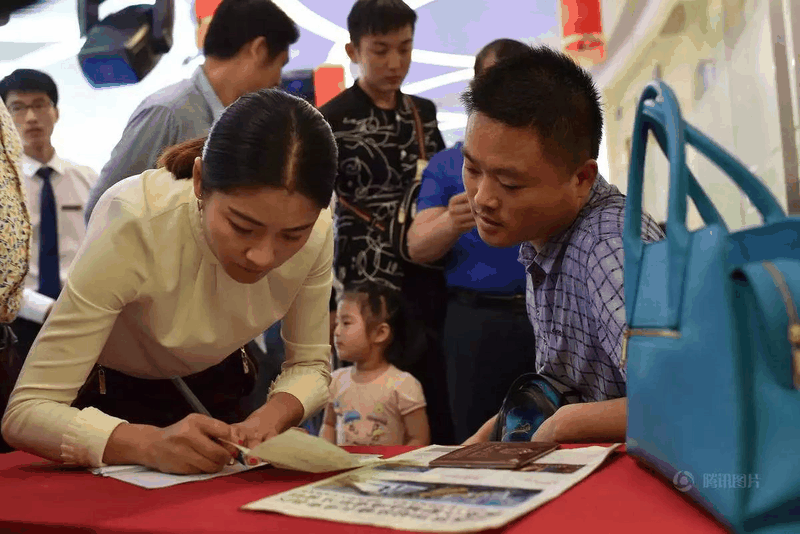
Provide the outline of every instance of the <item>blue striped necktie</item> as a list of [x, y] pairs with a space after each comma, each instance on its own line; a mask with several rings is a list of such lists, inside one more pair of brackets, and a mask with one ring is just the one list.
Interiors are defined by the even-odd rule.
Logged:
[[56, 299], [60, 293], [61, 285], [60, 279], [56, 201], [52, 184], [50, 179], [54, 169], [43, 165], [36, 173], [42, 180], [42, 185], [40, 199], [40, 224], [39, 247], [39, 292], [52, 298]]

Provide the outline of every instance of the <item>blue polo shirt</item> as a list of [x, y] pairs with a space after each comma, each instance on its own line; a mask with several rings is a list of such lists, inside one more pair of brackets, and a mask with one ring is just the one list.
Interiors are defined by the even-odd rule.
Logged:
[[[476, 228], [462, 235], [446, 258], [445, 273], [448, 287], [457, 287], [495, 294], [525, 293], [525, 268], [518, 262], [519, 246], [504, 248], [494, 248], [482, 241]], [[430, 161], [424, 173], [417, 206], [418, 212], [433, 207], [447, 207], [451, 197], [465, 191], [462, 178], [462, 169], [464, 160], [461, 150], [462, 143], [458, 142], [454, 147], [438, 153]]]

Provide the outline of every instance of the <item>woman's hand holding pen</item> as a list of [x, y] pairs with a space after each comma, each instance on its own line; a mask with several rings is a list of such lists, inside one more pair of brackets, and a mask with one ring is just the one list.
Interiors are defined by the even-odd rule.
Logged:
[[165, 473], [182, 474], [215, 473], [221, 471], [239, 451], [231, 445], [220, 443], [219, 439], [238, 443], [238, 439], [231, 425], [201, 414], [191, 414], [175, 424], [162, 429], [155, 429], [143, 450], [142, 464]]

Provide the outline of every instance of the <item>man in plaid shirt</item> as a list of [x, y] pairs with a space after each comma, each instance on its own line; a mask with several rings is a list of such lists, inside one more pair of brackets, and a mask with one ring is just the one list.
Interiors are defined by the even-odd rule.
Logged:
[[[531, 439], [539, 441], [624, 441], [627, 412], [624, 365], [621, 361], [622, 334], [625, 327], [623, 283], [624, 252], [622, 238], [626, 197], [598, 173], [597, 160], [602, 132], [601, 98], [589, 74], [565, 55], [545, 47], [536, 47], [508, 62], [501, 63], [474, 80], [463, 98], [469, 117], [464, 146], [464, 184], [481, 239], [492, 246], [505, 247], [521, 243], [519, 260], [527, 270], [526, 293], [528, 315], [536, 337], [535, 355], [537, 372], [556, 379], [579, 393], [582, 402], [564, 406], [541, 425]], [[649, 241], [664, 238], [661, 230], [647, 214], [643, 218], [642, 238]], [[467, 443], [488, 440], [497, 416], [489, 420]]]

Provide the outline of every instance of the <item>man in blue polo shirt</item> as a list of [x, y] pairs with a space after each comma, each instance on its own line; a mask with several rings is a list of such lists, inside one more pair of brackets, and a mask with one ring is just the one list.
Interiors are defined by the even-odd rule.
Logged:
[[[461, 442], [474, 433], [486, 419], [493, 415], [512, 382], [523, 372], [535, 372], [534, 344], [535, 338], [526, 314], [525, 301], [525, 269], [518, 261], [519, 247], [493, 248], [483, 242], [478, 234], [466, 195], [462, 177], [463, 156], [459, 142], [455, 147], [441, 152], [432, 158], [424, 174], [418, 202], [418, 213], [409, 231], [409, 253], [416, 262], [429, 263], [445, 258], [445, 271], [448, 290], [448, 304], [443, 336], [448, 391], [456, 441]], [[502, 38], [487, 45], [476, 56], [475, 73], [478, 77], [489, 67], [527, 49], [523, 43]]]

